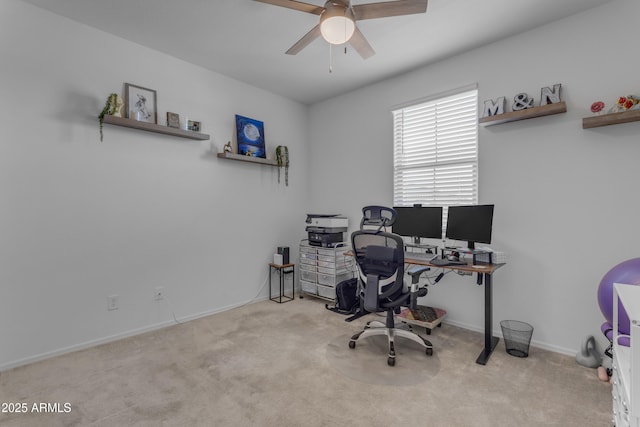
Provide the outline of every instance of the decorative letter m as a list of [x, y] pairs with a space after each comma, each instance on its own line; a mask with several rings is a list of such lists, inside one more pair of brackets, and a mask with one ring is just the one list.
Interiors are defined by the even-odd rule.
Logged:
[[496, 99], [496, 101], [490, 100], [484, 100], [484, 110], [483, 117], [487, 117], [505, 113], [504, 112], [505, 98], [504, 96]]

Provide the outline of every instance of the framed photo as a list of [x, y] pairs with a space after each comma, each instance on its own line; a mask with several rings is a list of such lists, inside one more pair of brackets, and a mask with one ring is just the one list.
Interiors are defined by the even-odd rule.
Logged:
[[125, 82], [125, 107], [127, 118], [150, 123], [157, 124], [157, 102], [156, 91], [151, 89], [145, 88], [131, 84]]
[[238, 154], [256, 157], [266, 158], [264, 127], [264, 123], [260, 121], [238, 115], [236, 115], [236, 132], [238, 148]]
[[201, 130], [201, 122], [192, 120], [188, 120], [188, 125], [187, 123], [188, 130], [196, 132], [200, 132]]
[[170, 112], [167, 112], [167, 126], [173, 128], [179, 128], [179, 114]]

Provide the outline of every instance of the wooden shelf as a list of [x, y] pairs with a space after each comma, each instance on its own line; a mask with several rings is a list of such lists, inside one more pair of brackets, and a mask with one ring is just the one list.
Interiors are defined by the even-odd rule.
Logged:
[[136, 129], [168, 135], [195, 140], [209, 140], [210, 136], [203, 133], [178, 129], [146, 122], [138, 121], [130, 119], [108, 115], [105, 115], [103, 121], [104, 123]]
[[583, 129], [593, 128], [612, 125], [632, 122], [636, 121], [640, 121], [640, 110], [631, 110], [620, 112], [588, 117], [583, 118]]
[[272, 159], [268, 159], [243, 155], [236, 154], [227, 152], [217, 153], [217, 157], [219, 158], [231, 160], [242, 161], [246, 162], [262, 164], [272, 166], [278, 166], [277, 161]]
[[510, 122], [545, 116], [567, 112], [566, 103], [564, 102], [549, 104], [542, 106], [530, 108], [522, 110], [509, 112], [502, 114], [479, 118], [479, 124], [483, 126], [490, 126]]

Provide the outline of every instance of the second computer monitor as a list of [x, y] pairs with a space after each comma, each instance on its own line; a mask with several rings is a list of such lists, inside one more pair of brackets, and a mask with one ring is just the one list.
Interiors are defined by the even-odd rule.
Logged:
[[492, 231], [492, 225], [494, 209], [494, 205], [469, 205], [467, 206], [450, 206], [448, 209], [448, 215], [446, 233], [447, 238], [455, 240], [468, 241], [468, 249], [475, 249], [475, 242], [482, 243], [491, 243]]
[[428, 206], [416, 206], [412, 207], [393, 207], [397, 214], [396, 220], [392, 227], [393, 233], [410, 237], [435, 238], [440, 239], [442, 236], [442, 207]]

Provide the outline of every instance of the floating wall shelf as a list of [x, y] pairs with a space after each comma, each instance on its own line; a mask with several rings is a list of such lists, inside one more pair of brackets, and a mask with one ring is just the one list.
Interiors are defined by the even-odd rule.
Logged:
[[483, 117], [479, 119], [479, 124], [483, 126], [490, 126], [510, 122], [545, 116], [567, 112], [566, 104], [564, 101], [556, 103], [544, 105], [545, 106], [534, 107], [522, 110], [509, 112], [493, 116]]
[[168, 135], [195, 140], [209, 140], [210, 136], [203, 133], [178, 129], [146, 122], [108, 115], [104, 115], [103, 123], [104, 123], [131, 128]]
[[278, 166], [277, 161], [272, 159], [268, 159], [237, 154], [226, 152], [218, 153], [217, 156], [219, 158], [246, 162], [262, 164], [272, 166]]
[[611, 125], [640, 121], [640, 110], [629, 110], [631, 111], [626, 111], [583, 118], [583, 129], [593, 128]]

